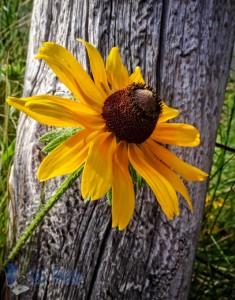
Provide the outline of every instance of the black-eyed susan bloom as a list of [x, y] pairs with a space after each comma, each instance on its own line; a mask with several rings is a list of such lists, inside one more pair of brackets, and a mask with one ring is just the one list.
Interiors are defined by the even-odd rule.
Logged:
[[44, 60], [75, 97], [75, 101], [51, 95], [41, 95], [18, 99], [11, 97], [7, 98], [8, 103], [41, 123], [53, 126], [66, 127], [79, 127], [83, 129], [73, 135], [47, 155], [41, 164], [38, 171], [38, 177], [41, 182], [57, 176], [71, 173], [83, 165], [81, 185], [82, 197], [94, 200], [101, 198], [111, 189], [112, 193], [112, 226], [123, 230], [128, 224], [133, 214], [135, 203], [133, 180], [130, 174], [130, 165], [147, 182], [153, 191], [164, 213], [170, 219], [179, 214], [177, 192], [183, 196], [192, 210], [190, 198], [186, 188], [177, 173], [183, 178], [189, 181], [201, 181], [205, 179], [207, 174], [183, 161], [164, 147], [164, 144], [193, 147], [200, 143], [199, 134], [195, 127], [187, 124], [165, 123], [167, 121], [176, 117], [180, 112], [167, 106], [157, 95], [154, 90], [145, 84], [138, 66], [130, 76], [122, 61], [117, 47], [112, 48], [105, 65], [100, 53], [90, 44], [83, 40], [78, 40], [85, 45], [88, 53], [93, 80], [70, 52], [60, 45], [49, 42], [44, 43], [36, 58]]

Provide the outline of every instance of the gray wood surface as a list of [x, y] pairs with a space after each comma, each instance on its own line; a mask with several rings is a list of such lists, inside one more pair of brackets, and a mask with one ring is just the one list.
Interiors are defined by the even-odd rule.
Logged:
[[[141, 68], [146, 82], [158, 91], [167, 104], [180, 110], [182, 114], [175, 120], [195, 125], [201, 133], [201, 145], [196, 148], [171, 148], [187, 161], [209, 173], [215, 140], [228, 74], [234, 39], [234, 31], [235, 1], [203, 0], [151, 0], [147, 1], [135, 0], [130, 1], [112, 0], [73, 0], [49, 1], [37, 0], [34, 4], [25, 81], [24, 96], [48, 93], [67, 96], [68, 92], [44, 63], [33, 58], [44, 41], [54, 41], [67, 47], [87, 68], [87, 59], [83, 46], [74, 39], [80, 37], [95, 45], [105, 58], [112, 46], [119, 46], [123, 61], [131, 72], [138, 64]], [[195, 212], [191, 214], [183, 200], [180, 199], [181, 216], [170, 221], [164, 216], [151, 191], [146, 187], [137, 194], [135, 214], [127, 229], [121, 232], [111, 228], [111, 209], [106, 203], [105, 199], [94, 202], [84, 203], [80, 196], [79, 181], [56, 205], [44, 220], [36, 234], [20, 253], [14, 262], [26, 273], [33, 267], [38, 272], [44, 268], [46, 283], [32, 285], [27, 293], [22, 294], [21, 299], [174, 299], [184, 300], [188, 298], [193, 263], [203, 211], [207, 182], [187, 184], [192, 200]], [[44, 154], [40, 152], [42, 145], [36, 140], [49, 129], [22, 114], [18, 127], [16, 153], [14, 163], [14, 198], [12, 202], [12, 210], [17, 226], [17, 238], [21, 235], [40, 207], [42, 184], [37, 181], [36, 172]], [[51, 280], [56, 268], [68, 272], [76, 271], [82, 274], [82, 283], [67, 284], [60, 280], [56, 283]], [[63, 178], [56, 178], [48, 181], [42, 202], [46, 201], [61, 182]]]

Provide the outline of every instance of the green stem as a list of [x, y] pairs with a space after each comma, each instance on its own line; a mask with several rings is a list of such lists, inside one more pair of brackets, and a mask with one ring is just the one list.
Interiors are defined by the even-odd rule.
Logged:
[[83, 167], [82, 165], [82, 167], [75, 171], [67, 177], [64, 181], [51, 197], [41, 209], [25, 231], [20, 238], [17, 243], [15, 247], [13, 248], [8, 257], [2, 266], [1, 265], [0, 271], [2, 272], [7, 266], [15, 257], [19, 251], [24, 245], [27, 240], [38, 226], [44, 217], [51, 209], [57, 202], [61, 197], [75, 181], [80, 175], [82, 171]]

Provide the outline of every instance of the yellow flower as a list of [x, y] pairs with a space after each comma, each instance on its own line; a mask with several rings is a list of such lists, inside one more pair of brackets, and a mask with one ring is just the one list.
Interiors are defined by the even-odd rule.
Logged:
[[42, 95], [19, 99], [11, 97], [7, 98], [8, 103], [41, 123], [53, 126], [66, 127], [79, 127], [84, 128], [68, 139], [47, 155], [41, 164], [38, 171], [38, 177], [40, 181], [48, 180], [53, 177], [71, 173], [84, 164], [81, 183], [82, 196], [94, 200], [101, 198], [112, 188], [112, 227], [118, 226], [120, 230], [124, 229], [129, 223], [134, 211], [135, 201], [133, 182], [129, 172], [130, 163], [136, 171], [149, 185], [153, 191], [163, 211], [168, 218], [172, 219], [174, 215], [179, 215], [177, 191], [185, 198], [192, 211], [192, 206], [186, 187], [176, 173], [189, 181], [203, 181], [208, 174], [185, 162], [165, 148], [162, 144], [193, 147], [200, 143], [199, 133], [193, 126], [186, 124], [165, 123], [180, 113], [164, 104], [152, 89], [145, 84], [139, 67], [129, 76], [127, 70], [123, 64], [117, 47], [112, 48], [105, 65], [100, 53], [90, 44], [83, 40], [78, 40], [85, 45], [88, 53], [93, 80], [69, 51], [57, 44], [49, 42], [44, 43], [36, 58], [44, 60], [75, 97], [77, 101], [50, 95]]
[[225, 199], [222, 198], [217, 196], [212, 197], [210, 194], [207, 194], [206, 197], [205, 206], [206, 208], [211, 206], [212, 204], [214, 209], [215, 209], [219, 208], [223, 206], [225, 208], [229, 208], [229, 205], [227, 204], [225, 204]]

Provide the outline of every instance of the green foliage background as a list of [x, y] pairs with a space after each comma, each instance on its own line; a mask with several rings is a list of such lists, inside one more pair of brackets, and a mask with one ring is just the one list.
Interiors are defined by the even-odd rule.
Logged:
[[204, 216], [194, 269], [191, 292], [192, 299], [214, 299], [235, 299], [235, 71], [231, 69], [229, 81], [227, 87], [216, 140], [216, 146], [214, 151], [213, 162], [205, 208]]
[[[235, 293], [235, 200], [235, 85], [234, 70], [231, 70], [231, 74], [227, 88], [217, 136], [217, 144], [214, 154], [212, 171], [210, 177], [210, 182], [202, 227], [192, 280], [190, 299], [230, 299]], [[9, 95], [21, 97], [22, 93], [27, 51], [28, 37], [32, 5], [32, 0], [0, 0], [0, 265], [3, 262], [7, 240], [8, 222], [9, 218], [8, 209], [10, 202], [10, 193], [8, 183], [14, 152], [18, 112], [6, 105], [5, 98]]]
[[29, 29], [32, 6], [32, 1], [8, 0], [0, 0], [0, 265], [2, 262], [4, 257], [6, 242], [6, 235], [8, 228], [8, 207], [10, 204], [10, 195], [8, 181], [14, 153], [16, 134], [16, 129], [18, 116], [18, 112], [11, 108], [5, 103], [5, 99], [9, 94], [18, 97], [22, 96], [24, 74], [25, 70]]

